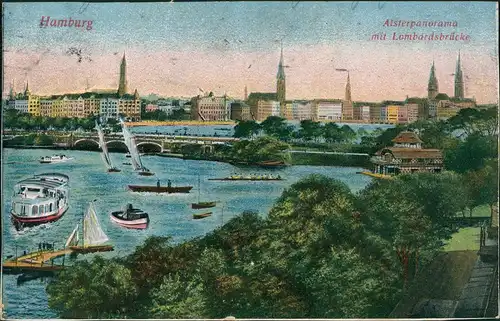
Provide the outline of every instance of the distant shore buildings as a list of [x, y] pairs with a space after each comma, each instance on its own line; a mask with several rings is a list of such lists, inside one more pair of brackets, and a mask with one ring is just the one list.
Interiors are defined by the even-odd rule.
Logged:
[[119, 86], [117, 90], [95, 90], [82, 93], [45, 96], [35, 95], [30, 92], [27, 81], [25, 89], [22, 93], [15, 94], [14, 83], [11, 87], [7, 107], [16, 109], [22, 112], [26, 112], [35, 116], [56, 117], [69, 117], [84, 118], [93, 115], [99, 115], [107, 119], [112, 118], [116, 119], [122, 116], [134, 120], [141, 120], [141, 99], [136, 89], [133, 95], [127, 92], [126, 68], [126, 59], [124, 53], [120, 66]]
[[[352, 98], [351, 78], [348, 70], [343, 69], [347, 74], [344, 99], [307, 99], [287, 100], [286, 79], [283, 46], [281, 46], [280, 55], [276, 77], [276, 92], [256, 92], [248, 93], [248, 87], [244, 87], [244, 100], [234, 99], [226, 95], [217, 96], [210, 92], [193, 97], [189, 100], [157, 99], [153, 101], [144, 99], [145, 112], [162, 111], [170, 115], [175, 109], [182, 109], [189, 114], [192, 120], [203, 121], [247, 120], [263, 121], [270, 116], [278, 116], [286, 119], [299, 121], [308, 119], [316, 121], [354, 122], [404, 124], [426, 119], [446, 119], [455, 115], [462, 109], [476, 107], [475, 98], [465, 98], [464, 78], [459, 52], [456, 65], [453, 98], [440, 92], [435, 63], [432, 62], [427, 88], [427, 97], [407, 97], [403, 101], [363, 102], [355, 102]], [[7, 106], [37, 116], [64, 117], [86, 117], [99, 114], [107, 118], [118, 118], [120, 115], [138, 121], [141, 117], [141, 99], [136, 89], [134, 94], [129, 94], [126, 73], [126, 59], [124, 53], [120, 66], [119, 86], [117, 90], [92, 90], [79, 94], [68, 94], [48, 96], [38, 96], [31, 93], [27, 82], [23, 93], [16, 94], [12, 83]]]

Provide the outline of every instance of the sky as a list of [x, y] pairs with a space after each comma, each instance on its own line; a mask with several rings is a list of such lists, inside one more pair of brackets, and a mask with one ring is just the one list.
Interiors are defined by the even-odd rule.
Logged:
[[[3, 42], [3, 96], [7, 94], [13, 81], [17, 92], [22, 91], [27, 80], [31, 92], [42, 95], [84, 91], [88, 88], [117, 88], [120, 59], [126, 53], [128, 90], [137, 89], [141, 95], [155, 93], [164, 96], [191, 97], [201, 93], [200, 89], [243, 99], [245, 85], [249, 92], [275, 92], [281, 39], [283, 43], [287, 99], [343, 98], [347, 74], [336, 69], [349, 69], [352, 97], [356, 101], [403, 100], [407, 97], [426, 97], [430, 67], [434, 60], [440, 91], [453, 95], [453, 75], [459, 50], [464, 74], [466, 97], [476, 97], [478, 103], [498, 103], [498, 60], [497, 5], [493, 2], [283, 2], [177, 2], [160, 3], [4, 3]], [[467, 41], [392, 41], [393, 34], [414, 34], [464, 34], [471, 38]], [[395, 27], [383, 26], [387, 19], [396, 20], [457, 22], [455, 27]], [[92, 29], [69, 27], [39, 27], [42, 17], [92, 21]], [[386, 40], [372, 40], [372, 34], [386, 33]]]

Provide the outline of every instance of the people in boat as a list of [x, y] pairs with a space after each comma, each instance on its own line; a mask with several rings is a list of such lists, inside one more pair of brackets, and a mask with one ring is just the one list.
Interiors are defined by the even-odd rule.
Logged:
[[170, 189], [171, 186], [171, 182], [170, 178], [167, 182], [167, 185]]
[[128, 219], [130, 214], [132, 213], [133, 208], [131, 204], [129, 202], [126, 206], [124, 214], [125, 218], [127, 218]]

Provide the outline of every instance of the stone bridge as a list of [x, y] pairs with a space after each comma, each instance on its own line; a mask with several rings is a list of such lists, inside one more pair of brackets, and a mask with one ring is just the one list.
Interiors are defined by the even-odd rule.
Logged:
[[[180, 144], [184, 145], [189, 144], [195, 144], [204, 145], [203, 148], [210, 152], [213, 151], [214, 145], [221, 144], [232, 143], [239, 140], [238, 138], [226, 137], [206, 137], [184, 136], [164, 135], [158, 134], [154, 135], [148, 134], [134, 134], [137, 148], [138, 147], [147, 145], [156, 147], [160, 153], [166, 150], [168, 145], [175, 144]], [[57, 132], [55, 133], [44, 133], [54, 138], [54, 145], [61, 147], [72, 148], [84, 143], [89, 143], [94, 144], [99, 148], [99, 139], [97, 133], [71, 133]], [[112, 133], [105, 136], [105, 144], [121, 144], [125, 146], [123, 135], [120, 133]], [[4, 141], [13, 139], [20, 136], [26, 136], [33, 133], [32, 132], [14, 133], [9, 134], [4, 132], [3, 139]]]

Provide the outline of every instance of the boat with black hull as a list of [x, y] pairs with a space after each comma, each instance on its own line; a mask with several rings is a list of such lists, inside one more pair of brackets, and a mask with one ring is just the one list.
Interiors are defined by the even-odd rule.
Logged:
[[58, 173], [45, 173], [36, 175], [31, 178], [20, 181], [15, 185], [15, 193], [12, 199], [11, 219], [16, 229], [19, 230], [25, 227], [33, 226], [57, 221], [62, 217], [67, 210], [69, 206], [68, 202], [69, 198], [69, 176]]
[[189, 193], [193, 186], [150, 186], [132, 185], [128, 185], [128, 187], [131, 191], [136, 192], [142, 192], [163, 193]]

